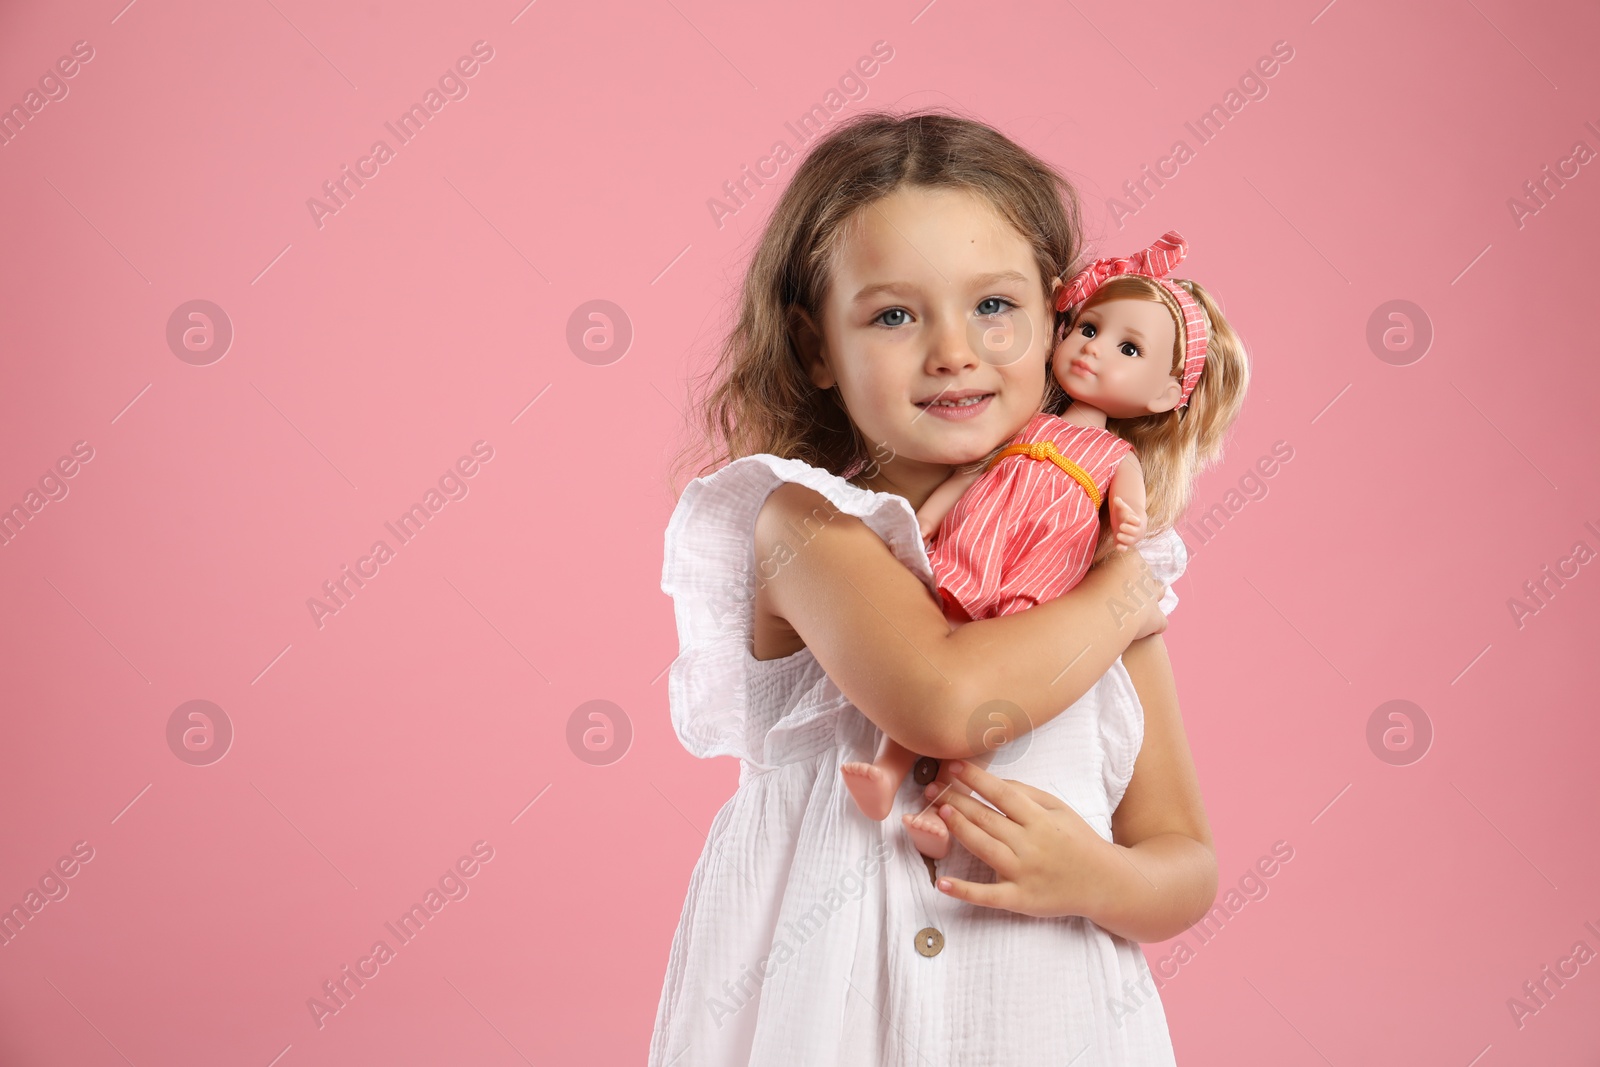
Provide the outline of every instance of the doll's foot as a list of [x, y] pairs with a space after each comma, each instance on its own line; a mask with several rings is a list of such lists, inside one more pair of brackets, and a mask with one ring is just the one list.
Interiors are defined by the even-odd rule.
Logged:
[[898, 784], [892, 780], [888, 771], [873, 764], [864, 762], [847, 762], [841, 766], [844, 782], [861, 811], [871, 819], [883, 821], [890, 813]]
[[940, 817], [930, 808], [914, 815], [903, 815], [903, 823], [914, 845], [921, 854], [935, 860], [946, 858], [950, 845], [950, 835], [948, 827]]

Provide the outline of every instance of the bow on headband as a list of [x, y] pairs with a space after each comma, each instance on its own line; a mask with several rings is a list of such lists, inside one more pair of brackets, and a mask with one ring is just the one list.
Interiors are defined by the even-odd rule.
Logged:
[[1208, 331], [1205, 316], [1194, 297], [1184, 288], [1164, 277], [1183, 260], [1187, 252], [1187, 244], [1177, 231], [1168, 231], [1147, 248], [1130, 256], [1096, 260], [1078, 274], [1059, 291], [1055, 306], [1059, 312], [1079, 306], [1111, 278], [1121, 275], [1137, 275], [1153, 279], [1173, 296], [1182, 312], [1185, 337], [1185, 354], [1179, 408], [1185, 406], [1202, 372], [1208, 343]]

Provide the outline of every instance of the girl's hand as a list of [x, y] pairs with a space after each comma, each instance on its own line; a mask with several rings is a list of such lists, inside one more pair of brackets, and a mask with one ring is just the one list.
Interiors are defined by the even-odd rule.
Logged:
[[1119, 496], [1114, 496], [1111, 501], [1110, 524], [1115, 533], [1115, 539], [1118, 551], [1126, 551], [1143, 537], [1147, 524], [1147, 516], [1143, 507], [1136, 502], [1132, 503]]
[[1120, 568], [1120, 575], [1125, 575], [1122, 584], [1122, 594], [1112, 601], [1114, 613], [1120, 624], [1134, 625], [1135, 629], [1135, 640], [1164, 632], [1168, 621], [1158, 607], [1167, 589], [1155, 576], [1144, 557], [1138, 552], [1113, 554], [1105, 560], [1103, 566]]
[[[1160, 634], [1164, 632], [1167, 627], [1167, 618], [1153, 605], [1142, 617], [1142, 623], [1136, 632], [1135, 640]], [[1159, 594], [1156, 598], [1156, 603], [1159, 603]]]
[[940, 771], [998, 807], [998, 811], [938, 779], [926, 788], [929, 799], [940, 797], [936, 809], [957, 841], [994, 869], [999, 879], [991, 884], [939, 877], [936, 884], [946, 894], [977, 905], [999, 908], [1037, 917], [1084, 916], [1092, 919], [1101, 912], [1105, 887], [1112, 883], [1108, 865], [1125, 862], [1112, 843], [1105, 840], [1059, 797], [1021, 782], [1000, 779], [968, 761], [946, 761]]

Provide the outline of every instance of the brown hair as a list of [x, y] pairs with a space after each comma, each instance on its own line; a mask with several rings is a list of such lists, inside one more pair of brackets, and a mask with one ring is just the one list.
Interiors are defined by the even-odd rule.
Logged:
[[[1250, 372], [1244, 345], [1209, 293], [1193, 280], [1172, 278], [1195, 298], [1208, 322], [1208, 343], [1203, 370], [1184, 408], [1125, 419], [1107, 419], [1107, 429], [1131, 443], [1142, 466], [1147, 498], [1147, 535], [1172, 527], [1189, 505], [1196, 475], [1220, 457], [1226, 434], [1240, 411]], [[1184, 368], [1185, 338], [1181, 311], [1175, 298], [1156, 281], [1136, 275], [1121, 275], [1108, 280], [1075, 310], [1066, 330], [1070, 330], [1084, 310], [1117, 298], [1146, 299], [1162, 303], [1173, 317], [1176, 329], [1171, 374], [1181, 380]], [[1104, 521], [1095, 559], [1108, 555], [1114, 542]]]
[[[854, 116], [814, 146], [780, 195], [747, 270], [739, 297], [737, 322], [723, 343], [715, 366], [691, 381], [691, 422], [696, 432], [680, 451], [668, 474], [675, 487], [682, 470], [698, 459], [697, 476], [744, 456], [762, 453], [797, 459], [845, 478], [856, 476], [872, 457], [834, 390], [818, 390], [803, 367], [789, 331], [789, 309], [796, 304], [818, 322], [832, 279], [833, 257], [844, 229], [857, 212], [905, 185], [965, 189], [985, 199], [1030, 243], [1045, 287], [1074, 264], [1081, 249], [1081, 224], [1076, 189], [1055, 168], [986, 124], [936, 110], [898, 116], [876, 111]], [[1059, 387], [1048, 374], [1046, 405], [1060, 401]]]

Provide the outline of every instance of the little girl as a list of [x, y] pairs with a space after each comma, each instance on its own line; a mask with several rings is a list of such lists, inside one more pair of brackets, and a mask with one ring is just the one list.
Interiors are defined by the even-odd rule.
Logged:
[[[1240, 406], [1248, 375], [1243, 347], [1215, 304], [1197, 283], [1165, 278], [1188, 252], [1182, 236], [1169, 232], [1132, 257], [1097, 260], [1056, 291], [1055, 308], [1074, 313], [1052, 357], [1054, 380], [1073, 402], [1062, 417], [1040, 412], [979, 469], [951, 475], [917, 511], [923, 537], [935, 538], [929, 553], [947, 616], [957, 620], [987, 619], [1032, 607], [1074, 588], [1089, 568], [1098, 539], [1124, 551], [1147, 533], [1146, 481], [1158, 493], [1156, 533], [1172, 525], [1187, 504], [1197, 464], [1214, 457]], [[865, 815], [882, 820], [917, 756], [887, 736], [875, 762], [844, 764], [845, 783]], [[910, 837], [924, 855], [942, 859], [949, 850], [949, 829], [935, 814], [923, 812], [905, 819]], [[1114, 419], [1127, 438], [1147, 443], [1144, 468], [1130, 441], [1107, 428]], [[1099, 539], [1101, 504], [1109, 496], [1109, 538]]]
[[[655, 1067], [746, 1065], [1166, 1065], [1174, 1062], [1164, 1014], [1138, 941], [1170, 939], [1196, 921], [1216, 897], [1216, 863], [1160, 637], [1184, 550], [1172, 530], [1108, 557], [1067, 594], [1021, 612], [951, 627], [914, 513], [954, 470], [991, 454], [1042, 408], [1049, 374], [1052, 287], [1080, 253], [1075, 191], [1048, 165], [986, 125], [943, 114], [867, 114], [840, 125], [815, 144], [773, 206], [743, 283], [738, 318], [700, 406], [713, 458], [684, 489], [666, 529], [662, 589], [672, 596], [681, 649], [667, 678], [673, 729], [692, 755], [739, 757], [739, 786], [714, 819], [691, 877], [665, 972], [649, 1057]], [[892, 823], [861, 818], [841, 783], [840, 766], [874, 751], [888, 734], [1007, 813], [997, 823], [959, 796], [940, 808], [961, 845], [936, 864], [921, 857]], [[1008, 764], [1009, 784], [962, 765], [975, 712], [1001, 700], [1033, 726], [1025, 755]], [[1028, 325], [1026, 351], [1003, 365], [977, 357], [968, 332]], [[922, 809], [922, 792], [907, 782], [895, 799], [905, 813]], [[967, 398], [959, 409], [936, 401], [947, 393]]]

